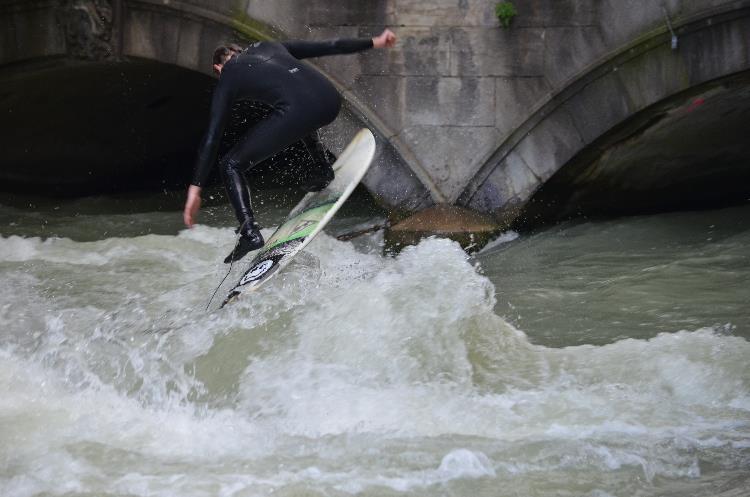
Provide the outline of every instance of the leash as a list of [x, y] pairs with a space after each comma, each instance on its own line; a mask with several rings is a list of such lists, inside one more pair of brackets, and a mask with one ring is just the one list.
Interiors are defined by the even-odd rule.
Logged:
[[237, 236], [235, 245], [233, 250], [232, 250], [229, 268], [227, 272], [221, 280], [212, 294], [205, 309], [207, 312], [216, 294], [231, 272], [235, 260], [234, 258], [235, 252], [238, 246], [239, 246], [242, 230], [245, 226], [249, 220], [245, 220], [237, 231]]

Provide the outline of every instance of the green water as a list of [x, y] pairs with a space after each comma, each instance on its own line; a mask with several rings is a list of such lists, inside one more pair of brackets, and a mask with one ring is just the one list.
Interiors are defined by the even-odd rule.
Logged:
[[[345, 243], [335, 236], [383, 221], [381, 212], [360, 196], [278, 277], [255, 294], [219, 312], [203, 310], [227, 268], [220, 262], [235, 242], [233, 218], [215, 191], [194, 230], [181, 229], [181, 194], [55, 201], [13, 197], [0, 198], [0, 460], [0, 496], [434, 496], [738, 496], [750, 493], [750, 305], [750, 207], [567, 224], [532, 234], [509, 234], [471, 258], [453, 242], [430, 239], [395, 256], [382, 256], [382, 233], [369, 234]], [[290, 191], [259, 194], [253, 200], [266, 236], [298, 198]], [[240, 265], [223, 286], [240, 277]]]

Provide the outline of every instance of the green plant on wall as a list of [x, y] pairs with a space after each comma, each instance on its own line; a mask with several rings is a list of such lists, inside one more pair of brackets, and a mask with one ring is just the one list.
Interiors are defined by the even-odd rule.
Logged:
[[507, 1], [503, 1], [497, 3], [495, 7], [495, 13], [502, 27], [507, 28], [509, 27], [512, 20], [517, 14], [516, 8], [512, 2]]

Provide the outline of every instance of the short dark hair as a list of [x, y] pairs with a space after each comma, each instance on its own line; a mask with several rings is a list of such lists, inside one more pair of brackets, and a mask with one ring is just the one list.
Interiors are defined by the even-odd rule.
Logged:
[[233, 54], [242, 52], [242, 48], [236, 44], [232, 43], [227, 45], [222, 45], [216, 48], [213, 55], [213, 64], [219, 65], [223, 65]]

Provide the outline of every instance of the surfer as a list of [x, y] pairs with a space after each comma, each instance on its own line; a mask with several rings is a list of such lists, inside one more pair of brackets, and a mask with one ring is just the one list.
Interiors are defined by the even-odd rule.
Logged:
[[218, 147], [234, 101], [239, 100], [250, 100], [264, 103], [272, 108], [270, 115], [248, 130], [240, 139], [218, 162], [221, 175], [239, 224], [240, 241], [223, 262], [236, 261], [251, 251], [261, 248], [265, 243], [251, 208], [249, 193], [244, 173], [260, 162], [302, 139], [320, 170], [319, 174], [300, 185], [305, 191], [318, 191], [326, 187], [335, 176], [317, 136], [317, 130], [333, 121], [337, 116], [341, 106], [341, 98], [337, 90], [323, 75], [300, 59], [328, 55], [353, 53], [373, 48], [389, 48], [395, 46], [396, 36], [388, 28], [377, 37], [360, 39], [340, 39], [321, 41], [255, 42], [245, 49], [233, 44], [216, 48], [213, 59], [213, 70], [220, 78], [213, 95], [209, 126], [200, 146], [192, 180], [188, 190], [183, 216], [186, 226], [192, 227], [201, 204], [201, 192], [216, 159]]

